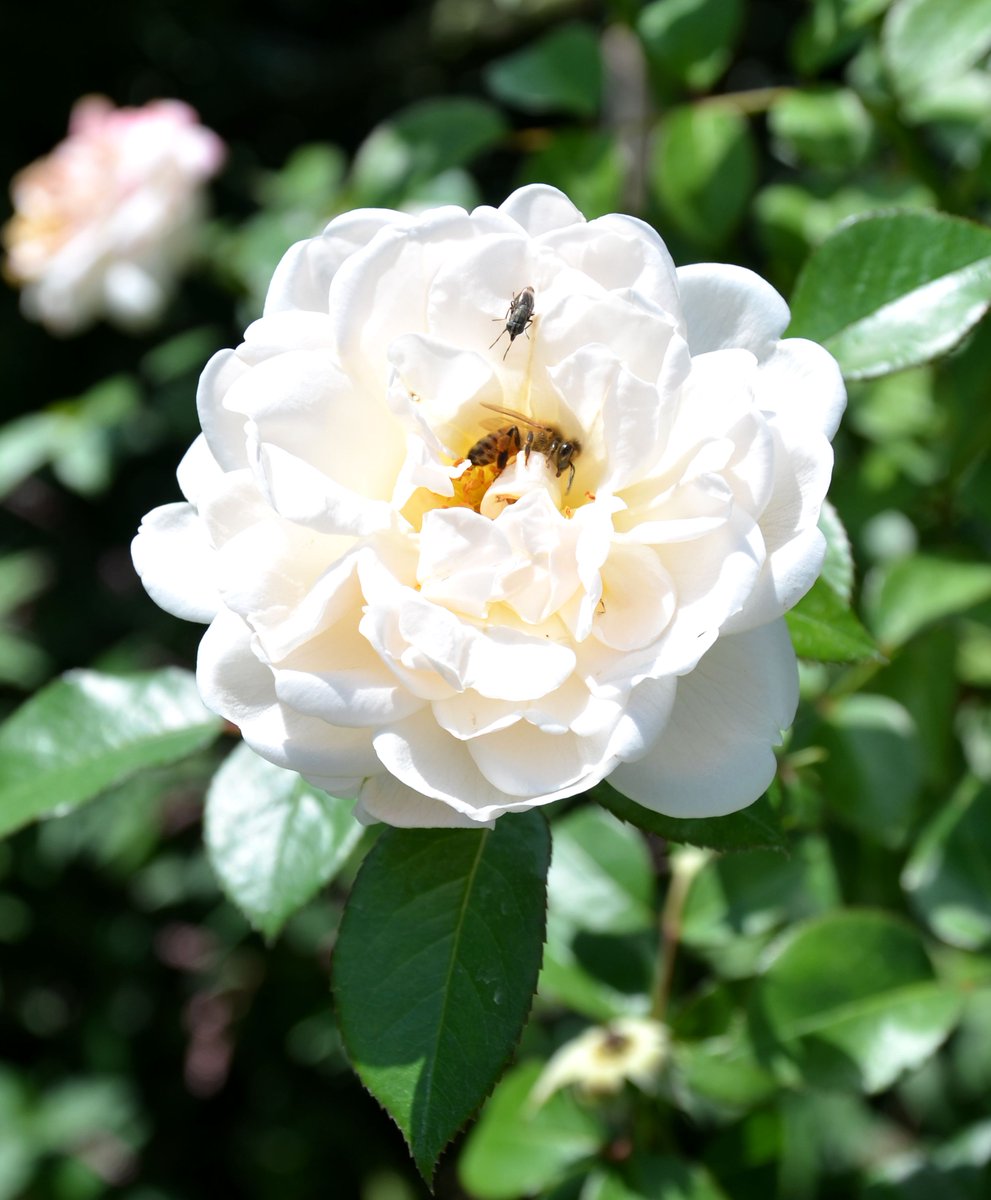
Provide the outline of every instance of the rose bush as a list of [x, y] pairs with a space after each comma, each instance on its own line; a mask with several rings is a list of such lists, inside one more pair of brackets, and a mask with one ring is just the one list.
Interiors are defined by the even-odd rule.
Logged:
[[[747, 805], [761, 794], [775, 771], [773, 747], [795, 715], [797, 667], [782, 615], [813, 584], [825, 551], [816, 523], [832, 469], [831, 436], [845, 403], [839, 369], [822, 347], [781, 337], [790, 315], [781, 297], [753, 272], [722, 264], [675, 269], [661, 238], [640, 220], [615, 214], [587, 222], [561, 192], [538, 184], [516, 191], [499, 209], [351, 212], [289, 251], [275, 272], [264, 311], [239, 348], [216, 354], [203, 373], [198, 399], [203, 432], [179, 466], [185, 501], [149, 512], [134, 543], [134, 561], [150, 595], [175, 615], [210, 623], [200, 648], [197, 679], [207, 704], [236, 724], [253, 750], [333, 793], [357, 796], [359, 816], [403, 826], [469, 825], [581, 792], [604, 778], [645, 806], [679, 816], [716, 816]], [[533, 324], [491, 346], [514, 295], [534, 288]], [[506, 465], [468, 460], [494, 422]], [[574, 479], [551, 449], [548, 429], [576, 444]]]
[[24, 313], [60, 334], [76, 332], [103, 314], [125, 327], [140, 327], [156, 318], [170, 295], [177, 273], [189, 258], [203, 209], [202, 183], [220, 168], [225, 148], [216, 134], [199, 124], [196, 112], [177, 100], [154, 101], [141, 108], [116, 108], [105, 98], [91, 95], [77, 102], [70, 117], [69, 136], [48, 155], [22, 170], [11, 183], [14, 216], [4, 229], [8, 276], [21, 286]]

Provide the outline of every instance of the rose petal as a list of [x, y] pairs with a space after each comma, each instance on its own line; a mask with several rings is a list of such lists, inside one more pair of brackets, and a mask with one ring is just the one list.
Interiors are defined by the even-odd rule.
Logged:
[[789, 322], [790, 314], [786, 303], [773, 287], [753, 272], [741, 267], [727, 264], [697, 264], [677, 269], [677, 273], [683, 312], [692, 356], [724, 348], [741, 348], [751, 350], [759, 359], [768, 353]]
[[216, 567], [216, 552], [210, 544], [205, 529], [191, 505], [181, 502], [157, 507], [144, 517], [131, 547], [133, 563], [145, 589], [160, 607], [180, 618], [204, 623], [213, 620], [221, 604]]
[[249, 628], [238, 618], [222, 609], [201, 640], [197, 663], [197, 686], [206, 705], [239, 727], [244, 738], [254, 751], [271, 762], [308, 776], [320, 776], [333, 795], [354, 795], [362, 778], [378, 769], [369, 732], [332, 726], [321, 720], [300, 714], [276, 702], [272, 671], [252, 653]]
[[719, 639], [692, 673], [681, 678], [671, 716], [663, 734], [642, 758], [619, 766], [611, 776], [614, 785], [640, 805], [674, 816], [711, 817], [735, 811], [755, 801], [772, 781], [776, 765], [772, 748], [793, 719], [798, 701], [798, 679], [794, 652], [783, 620], [760, 629]]

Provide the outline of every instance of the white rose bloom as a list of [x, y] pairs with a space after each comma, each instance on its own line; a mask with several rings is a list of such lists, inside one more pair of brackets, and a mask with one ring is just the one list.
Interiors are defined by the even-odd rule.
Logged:
[[75, 333], [102, 315], [125, 327], [138, 328], [154, 320], [167, 302], [177, 275], [190, 256], [203, 212], [203, 183], [220, 167], [226, 150], [218, 136], [198, 123], [196, 112], [178, 100], [158, 100], [139, 108], [115, 108], [105, 97], [88, 96], [75, 103], [70, 119], [69, 136], [48, 155], [19, 172], [10, 186], [15, 215], [4, 229], [7, 275], [22, 287], [23, 312], [58, 334]]
[[[134, 544], [134, 561], [150, 595], [173, 614], [211, 623], [199, 649], [198, 678], [206, 704], [236, 724], [253, 750], [334, 794], [358, 796], [358, 816], [399, 826], [473, 825], [582, 792], [607, 776], [636, 802], [676, 816], [715, 816], [748, 805], [764, 791], [776, 769], [773, 749], [797, 709], [797, 665], [782, 615], [813, 584], [825, 551], [816, 523], [833, 464], [830, 442], [845, 401], [840, 374], [828, 352], [804, 340], [779, 340], [789, 313], [778, 293], [738, 266], [700, 265], [676, 271], [660, 237], [642, 221], [615, 214], [587, 222], [562, 193], [540, 184], [516, 191], [499, 209], [353, 212], [332, 221], [322, 236], [294, 245], [275, 272], [263, 317], [250, 327], [240, 348], [216, 354], [203, 373], [198, 400], [203, 431], [182, 462], [178, 478], [187, 501], [151, 511]], [[505, 431], [487, 444], [505, 450], [505, 469], [480, 463], [479, 442], [493, 423]], [[507, 306], [529, 286], [533, 289], [532, 323], [516, 301], [513, 339], [505, 329]]]

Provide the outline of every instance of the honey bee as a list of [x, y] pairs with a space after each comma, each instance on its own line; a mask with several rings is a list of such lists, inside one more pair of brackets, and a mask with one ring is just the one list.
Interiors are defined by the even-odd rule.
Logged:
[[[501, 473], [511, 458], [522, 450], [527, 463], [532, 452], [541, 453], [555, 469], [557, 478], [567, 469], [569, 476], [566, 492], [570, 491], [575, 475], [574, 460], [582, 450], [579, 441], [566, 439], [555, 427], [534, 420], [512, 409], [484, 402], [484, 407], [512, 419], [513, 424], [502, 426], [479, 439], [468, 451], [467, 457], [473, 466], [484, 466], [494, 463]], [[520, 428], [526, 429], [525, 438]]]
[[510, 341], [503, 356], [505, 360], [514, 340], [521, 334], [526, 333], [533, 320], [533, 311], [535, 299], [534, 287], [528, 285], [513, 297], [507, 310], [505, 318], [492, 318], [496, 320], [505, 320], [505, 326], [489, 348], [494, 347], [504, 334], [508, 332], [510, 336]]

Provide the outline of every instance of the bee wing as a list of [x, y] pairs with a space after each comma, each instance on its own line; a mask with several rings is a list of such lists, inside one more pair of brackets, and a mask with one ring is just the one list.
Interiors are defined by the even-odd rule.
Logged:
[[[493, 418], [484, 419], [478, 423], [478, 428], [487, 432], [498, 432], [507, 429], [507, 423], [505, 418]], [[518, 417], [514, 419], [520, 420]]]
[[[482, 402], [482, 407], [501, 414], [515, 423], [521, 424], [527, 427], [544, 431], [553, 432], [552, 427], [537, 421], [513, 409], [490, 403]], [[492, 427], [499, 428], [504, 426], [504, 421]], [[483, 428], [489, 427], [483, 424]]]

